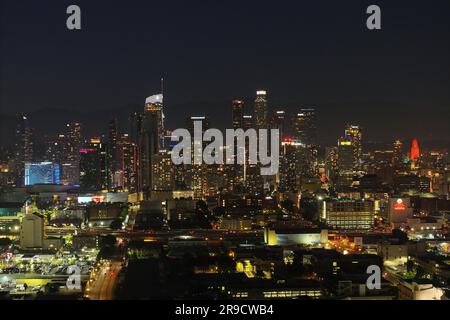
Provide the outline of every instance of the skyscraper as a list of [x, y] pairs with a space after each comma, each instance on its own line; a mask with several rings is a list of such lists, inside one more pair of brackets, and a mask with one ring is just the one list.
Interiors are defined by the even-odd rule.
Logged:
[[360, 126], [354, 125], [347, 125], [345, 131], [345, 137], [351, 140], [353, 148], [353, 170], [356, 171], [360, 169], [361, 168], [362, 158], [362, 130]]
[[163, 110], [163, 94], [159, 94], [148, 97], [145, 102], [145, 113], [151, 113], [155, 118], [157, 126], [158, 140], [158, 148], [163, 150], [164, 146], [164, 120], [165, 118]]
[[118, 162], [118, 166], [116, 171], [112, 174], [113, 178], [112, 185], [119, 189], [130, 192], [136, 192], [138, 187], [137, 174], [137, 162], [138, 157], [137, 148], [136, 144], [132, 142], [128, 134], [120, 134], [118, 140], [117, 144]]
[[100, 137], [92, 137], [89, 141], [85, 148], [80, 149], [80, 184], [83, 191], [91, 191], [108, 190], [110, 187], [110, 181], [108, 157], [109, 154], [106, 145], [102, 144]]
[[29, 125], [29, 120], [27, 114], [18, 114], [16, 120], [15, 145], [15, 184], [19, 186], [24, 185], [25, 163], [33, 161], [33, 144], [32, 131]]
[[316, 119], [316, 115], [315, 108], [302, 108], [296, 116], [293, 121], [294, 121], [293, 126], [295, 138], [299, 140], [306, 145], [312, 146], [317, 144], [317, 136]]
[[339, 175], [343, 176], [344, 175], [352, 175], [354, 170], [354, 151], [353, 140], [348, 137], [344, 137], [339, 139], [338, 144], [338, 167]]
[[164, 144], [164, 125], [163, 102], [163, 94], [157, 94], [147, 98], [145, 102], [144, 112], [140, 121], [140, 127], [138, 147], [139, 149], [139, 166], [138, 189], [142, 194], [144, 199], [146, 200], [150, 198], [152, 175], [152, 163], [151, 163], [153, 155], [157, 155], [160, 149], [162, 149]]
[[112, 177], [112, 186], [116, 188], [116, 179], [114, 179], [116, 172], [120, 170], [120, 157], [119, 142], [120, 136], [117, 118], [111, 120], [109, 124], [109, 128], [108, 143], [110, 155], [110, 166], [109, 170]]
[[287, 126], [286, 121], [286, 112], [282, 110], [277, 110], [272, 113], [270, 121], [270, 128], [277, 129], [279, 129], [280, 141], [282, 140], [286, 133]]
[[268, 111], [268, 107], [267, 92], [263, 90], [260, 90], [256, 92], [255, 106], [254, 113], [255, 123], [256, 129], [266, 129], [268, 125], [267, 120]]
[[401, 163], [403, 158], [403, 145], [401, 141], [400, 140], [396, 140], [393, 145], [394, 154], [393, 155], [393, 163], [394, 167], [398, 167]]
[[207, 189], [207, 170], [208, 166], [203, 163], [197, 165], [195, 162], [194, 156], [196, 153], [203, 154], [204, 147], [210, 143], [206, 142], [199, 142], [196, 144], [194, 137], [194, 122], [201, 122], [202, 126], [202, 134], [210, 128], [209, 118], [205, 116], [192, 116], [187, 119], [186, 127], [191, 134], [192, 138], [192, 165], [187, 166], [187, 178], [186, 176], [187, 185], [193, 190], [195, 199], [202, 199], [206, 193]]
[[48, 139], [48, 146], [46, 152], [46, 160], [55, 162], [60, 165], [61, 171], [61, 184], [79, 184], [79, 171], [80, 155], [79, 151], [81, 147], [82, 140], [81, 133], [81, 124], [76, 122], [66, 124], [65, 131], [59, 134], [53, 139]]
[[416, 138], [414, 138], [411, 145], [410, 155], [410, 159], [411, 161], [415, 161], [419, 159], [420, 155], [420, 151], [418, 139]]
[[232, 121], [233, 129], [237, 130], [235, 129], [243, 128], [243, 118], [244, 106], [244, 102], [241, 100], [233, 100], [232, 103]]

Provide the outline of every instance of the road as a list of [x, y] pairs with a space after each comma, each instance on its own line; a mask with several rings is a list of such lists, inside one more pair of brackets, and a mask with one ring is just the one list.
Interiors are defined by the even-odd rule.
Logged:
[[86, 290], [85, 297], [86, 297], [92, 300], [113, 300], [114, 288], [118, 273], [120, 272], [122, 264], [118, 261], [107, 261], [100, 264], [99, 270], [91, 275], [91, 278], [87, 285]]

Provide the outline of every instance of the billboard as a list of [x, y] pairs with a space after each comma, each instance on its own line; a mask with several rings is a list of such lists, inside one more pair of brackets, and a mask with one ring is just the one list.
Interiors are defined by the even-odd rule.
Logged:
[[25, 180], [24, 182], [26, 186], [34, 185], [39, 184], [60, 184], [60, 168], [58, 164], [51, 162], [38, 162], [34, 163], [28, 162], [25, 165]]

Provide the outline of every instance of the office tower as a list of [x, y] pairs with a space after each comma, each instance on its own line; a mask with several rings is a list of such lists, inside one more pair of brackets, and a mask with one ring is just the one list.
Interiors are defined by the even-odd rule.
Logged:
[[243, 118], [244, 106], [244, 102], [240, 100], [233, 100], [232, 103], [232, 121], [233, 129], [237, 130], [235, 129], [243, 128]]
[[256, 129], [267, 129], [268, 123], [267, 124], [268, 107], [267, 92], [263, 90], [260, 90], [256, 92], [255, 106], [254, 113], [255, 125]]
[[110, 187], [108, 152], [106, 145], [102, 143], [100, 137], [94, 137], [90, 139], [85, 148], [80, 149], [80, 186], [83, 191], [91, 191], [93, 192], [103, 190], [108, 190]]
[[194, 140], [194, 122], [201, 122], [202, 126], [202, 134], [210, 128], [209, 118], [205, 116], [192, 116], [187, 119], [186, 127], [191, 134], [192, 138], [192, 165], [186, 166], [186, 177], [185, 179], [186, 183], [194, 193], [194, 198], [199, 199], [204, 199], [208, 188], [207, 183], [207, 165], [203, 164], [194, 164], [194, 155], [196, 151], [203, 154], [203, 150], [209, 142], [201, 142], [196, 144]]
[[403, 159], [403, 145], [401, 141], [400, 140], [396, 140], [393, 145], [393, 149], [394, 153], [393, 154], [393, 163], [394, 167], [398, 168], [401, 164]]
[[414, 138], [411, 145], [410, 155], [410, 159], [411, 161], [415, 161], [419, 159], [420, 155], [420, 151], [418, 139], [416, 138]]
[[316, 115], [315, 108], [302, 108], [293, 120], [293, 129], [295, 138], [299, 140], [304, 144], [310, 146], [317, 145], [317, 136], [316, 119]]
[[246, 130], [251, 129], [249, 128], [254, 128], [255, 125], [254, 120], [252, 115], [244, 115], [243, 118], [243, 129]]
[[362, 130], [360, 126], [354, 125], [347, 125], [345, 131], [345, 137], [351, 141], [353, 146], [353, 154], [354, 152], [353, 161], [353, 170], [356, 171], [360, 170], [362, 162]]
[[59, 134], [53, 139], [48, 139], [48, 143], [46, 151], [46, 160], [59, 164], [61, 172], [61, 184], [67, 185], [72, 184], [79, 184], [79, 169], [80, 155], [79, 151], [81, 147], [82, 140], [81, 133], [81, 123], [74, 122], [66, 125], [64, 132]]
[[282, 141], [284, 136], [285, 136], [287, 129], [287, 125], [286, 120], [287, 122], [286, 116], [286, 112], [282, 110], [277, 110], [272, 113], [272, 114], [270, 118], [270, 128], [273, 129], [279, 129], [280, 142]]
[[140, 127], [138, 147], [139, 147], [139, 165], [138, 188], [139, 192], [142, 192], [143, 199], [147, 201], [150, 197], [152, 176], [152, 163], [151, 165], [152, 156], [158, 154], [159, 150], [162, 148], [164, 140], [164, 128], [163, 123], [164, 119], [163, 110], [163, 96], [160, 94], [146, 98], [144, 112], [140, 121]]
[[338, 167], [339, 173], [340, 175], [348, 173], [353, 173], [354, 165], [354, 150], [353, 141], [349, 138], [344, 137], [339, 139], [338, 144]]
[[300, 154], [300, 148], [302, 147], [299, 142], [291, 139], [284, 139], [282, 143], [279, 176], [279, 190], [282, 192], [291, 191], [293, 192], [300, 191], [301, 185], [301, 176], [300, 172], [301, 162], [302, 158]]
[[338, 172], [338, 176], [337, 181], [335, 185], [338, 190], [344, 190], [352, 184], [353, 177], [354, 173], [354, 149], [352, 140], [349, 138], [343, 137], [338, 140], [338, 150], [337, 148], [338, 156], [337, 162]]
[[158, 143], [158, 148], [163, 150], [164, 146], [164, 138], [165, 134], [164, 129], [164, 119], [165, 119], [163, 107], [163, 94], [159, 94], [148, 97], [145, 102], [145, 113], [149, 113], [153, 115], [156, 119]]
[[136, 192], [138, 187], [137, 182], [137, 171], [138, 157], [137, 146], [131, 140], [128, 134], [119, 134], [117, 142], [117, 166], [115, 172], [111, 173], [112, 177], [112, 185], [116, 189], [122, 190], [128, 192]]
[[334, 180], [338, 173], [338, 148], [336, 147], [326, 148], [325, 172], [325, 174], [328, 179], [333, 180]]
[[169, 153], [163, 151], [158, 154], [152, 155], [152, 190], [157, 191], [173, 191], [175, 188], [175, 166], [172, 161], [171, 156]]
[[137, 149], [137, 145], [131, 141], [130, 137], [126, 134], [122, 134], [119, 141], [119, 166], [120, 178], [121, 178], [119, 186], [125, 191], [132, 192], [136, 192], [138, 187], [137, 174], [138, 154]]
[[25, 163], [33, 161], [33, 142], [32, 131], [29, 124], [29, 120], [27, 114], [19, 114], [16, 118], [15, 145], [15, 153], [14, 157], [15, 163], [15, 183], [18, 187], [24, 185], [24, 181]]
[[25, 162], [25, 185], [27, 186], [39, 184], [60, 184], [60, 168], [59, 164], [52, 162], [37, 162], [39, 163]]
[[129, 137], [131, 141], [132, 142], [137, 145], [139, 142], [142, 124], [143, 114], [142, 112], [134, 112], [129, 116], [128, 123]]
[[370, 229], [374, 224], [374, 215], [375, 211], [374, 206], [374, 202], [369, 200], [359, 200], [337, 199], [327, 199], [321, 203], [322, 220], [326, 222], [327, 225], [333, 228], [341, 230], [356, 231], [364, 231]]
[[120, 157], [119, 142], [120, 136], [117, 118], [111, 120], [109, 124], [108, 144], [110, 155], [110, 166], [109, 171], [112, 177], [112, 188], [117, 187], [116, 181], [115, 177], [120, 168]]
[[317, 175], [316, 174], [317, 161], [316, 156], [313, 152], [315, 149], [302, 144], [299, 140], [288, 138], [282, 140], [281, 149], [280, 170], [279, 179], [279, 184], [280, 190], [296, 192], [301, 190], [302, 183]]
[[65, 183], [70, 184], [79, 184], [79, 173], [80, 153], [79, 151], [82, 145], [81, 124], [77, 122], [72, 122], [67, 125], [67, 135], [69, 143], [68, 152], [62, 165], [62, 179]]

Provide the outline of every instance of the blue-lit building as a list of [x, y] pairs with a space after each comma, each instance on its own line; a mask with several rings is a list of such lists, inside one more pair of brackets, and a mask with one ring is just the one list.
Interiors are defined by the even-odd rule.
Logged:
[[28, 185], [43, 184], [60, 184], [60, 169], [59, 164], [52, 162], [40, 162], [36, 163], [26, 162], [25, 165], [25, 185], [30, 186]]

